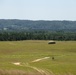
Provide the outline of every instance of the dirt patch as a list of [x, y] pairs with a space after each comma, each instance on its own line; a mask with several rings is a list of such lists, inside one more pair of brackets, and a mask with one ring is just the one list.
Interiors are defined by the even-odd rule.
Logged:
[[19, 62], [16, 62], [12, 64], [16, 65], [21, 65], [21, 63]]
[[46, 57], [38, 59], [37, 59], [31, 62], [38, 62], [42, 60], [49, 59], [51, 57]]

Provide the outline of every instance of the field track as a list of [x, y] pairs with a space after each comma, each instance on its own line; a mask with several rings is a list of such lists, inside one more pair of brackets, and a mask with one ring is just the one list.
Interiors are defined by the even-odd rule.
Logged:
[[[32, 66], [31, 67], [29, 63], [22, 63], [22, 64], [19, 62], [14, 62], [16, 63], [11, 63], [17, 66], [25, 66], [33, 69], [40, 73], [40, 75], [50, 75], [50, 72], [42, 70], [43, 69], [39, 69], [36, 67]], [[38, 62], [42, 60], [44, 60], [49, 58], [51, 57], [46, 57], [38, 59], [37, 59], [31, 62]], [[54, 74], [53, 73], [53, 75], [54, 75]]]

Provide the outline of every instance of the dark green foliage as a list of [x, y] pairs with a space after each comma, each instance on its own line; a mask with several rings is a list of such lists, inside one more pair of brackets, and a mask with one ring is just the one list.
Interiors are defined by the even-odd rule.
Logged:
[[76, 40], [76, 33], [74, 32], [65, 32], [67, 33], [63, 32], [51, 32], [45, 31], [47, 32], [43, 31], [33, 31], [31, 32], [0, 32], [0, 41], [9, 41], [7, 40], [12, 41], [16, 40], [14, 41], [21, 40], [62, 40], [60, 41], [66, 40], [64, 41], [69, 40]]

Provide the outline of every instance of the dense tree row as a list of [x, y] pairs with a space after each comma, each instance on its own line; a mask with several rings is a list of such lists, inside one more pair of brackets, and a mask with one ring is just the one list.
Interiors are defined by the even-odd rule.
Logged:
[[56, 32], [42, 31], [34, 31], [30, 32], [0, 32], [0, 41], [13, 41], [16, 40], [14, 41], [21, 40], [76, 40], [76, 33], [74, 32]]

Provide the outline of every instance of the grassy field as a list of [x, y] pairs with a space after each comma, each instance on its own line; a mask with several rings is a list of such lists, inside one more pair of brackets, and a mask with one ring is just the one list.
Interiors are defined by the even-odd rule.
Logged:
[[[45, 40], [40, 41], [39, 39], [39, 41], [35, 40], [28, 40], [24, 41], [6, 41], [0, 42], [0, 75], [76, 75], [76, 41], [56, 41], [56, 44], [48, 44], [48, 41], [43, 41]], [[52, 57], [54, 57], [54, 60], [52, 60]]]

